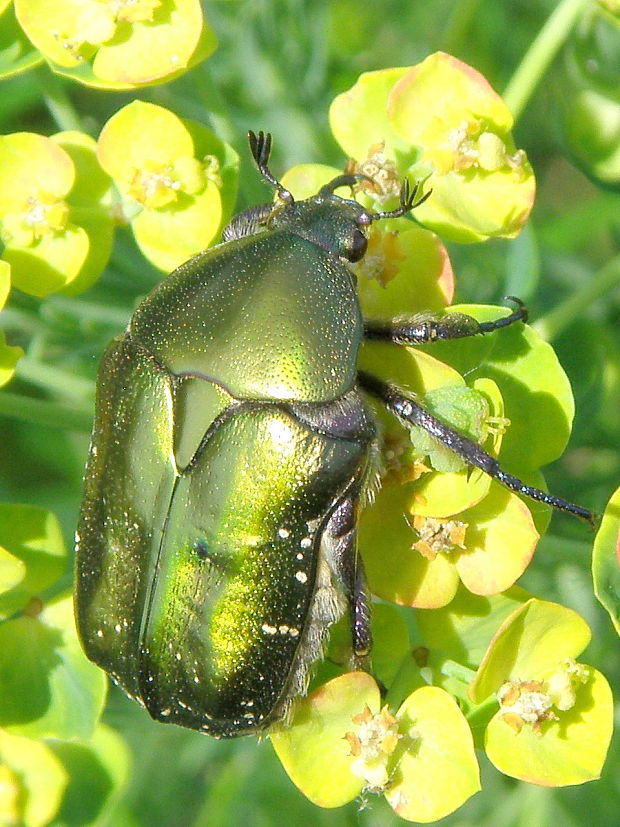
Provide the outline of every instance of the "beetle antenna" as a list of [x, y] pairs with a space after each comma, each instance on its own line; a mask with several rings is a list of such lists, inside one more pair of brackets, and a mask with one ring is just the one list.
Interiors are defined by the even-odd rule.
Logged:
[[412, 188], [408, 179], [404, 178], [401, 186], [400, 195], [400, 206], [394, 210], [373, 213], [371, 216], [373, 220], [379, 220], [389, 218], [395, 218], [403, 216], [419, 206], [426, 201], [433, 191], [431, 190], [417, 198], [423, 182], [418, 180]]
[[372, 178], [367, 175], [360, 173], [346, 173], [338, 176], [322, 187], [319, 192], [319, 196], [325, 197], [333, 194], [334, 190], [342, 186], [353, 186], [358, 181], [363, 180], [375, 183]]
[[279, 199], [287, 204], [295, 203], [292, 195], [288, 190], [284, 188], [271, 172], [268, 167], [268, 162], [271, 150], [272, 140], [272, 135], [268, 132], [259, 131], [257, 135], [251, 129], [248, 133], [248, 139], [252, 155], [262, 176], [269, 184], [275, 188]]

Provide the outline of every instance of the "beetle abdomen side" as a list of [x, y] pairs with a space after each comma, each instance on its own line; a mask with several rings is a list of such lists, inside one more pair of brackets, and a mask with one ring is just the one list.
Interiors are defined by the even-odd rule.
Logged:
[[361, 316], [352, 276], [342, 261], [314, 244], [282, 229], [232, 241], [201, 253], [168, 276], [139, 306], [130, 325], [131, 336], [174, 374], [190, 373], [215, 380], [238, 399], [314, 401], [330, 401], [349, 391], [355, 381], [357, 355], [363, 332]]

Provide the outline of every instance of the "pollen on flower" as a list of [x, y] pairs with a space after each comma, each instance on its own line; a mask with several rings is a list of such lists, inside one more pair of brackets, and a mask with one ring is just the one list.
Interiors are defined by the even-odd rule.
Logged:
[[84, 59], [84, 56], [80, 53], [80, 49], [85, 41], [78, 37], [70, 37], [69, 35], [61, 33], [58, 29], [53, 29], [50, 33], [54, 39], [58, 42], [62, 49], [70, 54], [75, 60], [80, 61]]
[[459, 172], [474, 168], [489, 172], [509, 169], [519, 174], [524, 171], [525, 155], [521, 150], [510, 155], [503, 139], [495, 133], [486, 129], [480, 120], [474, 118], [463, 120], [458, 126], [449, 129], [444, 143], [425, 154], [433, 162], [440, 173], [444, 174], [452, 170]]
[[35, 237], [39, 237], [50, 232], [60, 231], [65, 228], [69, 211], [67, 204], [51, 195], [42, 192], [36, 197], [30, 197], [27, 202], [27, 208], [23, 220], [25, 225], [32, 228]]
[[208, 181], [212, 181], [220, 189], [223, 185], [222, 178], [220, 172], [221, 168], [219, 160], [215, 155], [206, 155], [202, 160], [204, 168], [204, 173]]
[[393, 480], [401, 484], [417, 480], [425, 473], [429, 473], [432, 469], [418, 458], [412, 456], [411, 447], [411, 440], [407, 432], [403, 431], [396, 433], [388, 433], [384, 435], [382, 455], [384, 462], [383, 472], [385, 477]]
[[49, 234], [62, 231], [66, 228], [69, 212], [69, 208], [66, 202], [56, 196], [40, 191], [35, 195], [28, 197], [18, 212], [7, 214], [2, 218], [2, 240], [15, 246], [28, 246], [42, 237]]
[[398, 231], [386, 231], [374, 226], [369, 232], [367, 252], [361, 261], [355, 264], [354, 271], [360, 277], [376, 280], [383, 288], [398, 274], [401, 264], [407, 257], [402, 247]]
[[398, 733], [398, 719], [388, 711], [388, 707], [384, 706], [379, 713], [373, 714], [366, 704], [363, 712], [353, 717], [352, 721], [357, 727], [356, 731], [346, 733], [345, 738], [349, 743], [351, 754], [355, 759], [352, 763], [351, 770], [353, 774], [363, 779], [371, 789], [382, 789], [387, 785], [389, 778], [387, 767], [389, 759], [395, 750], [399, 740], [402, 736]]
[[152, 22], [155, 10], [161, 6], [161, 0], [96, 0], [96, 2], [107, 6], [114, 19], [120, 22], [125, 22], [130, 23], [147, 21]]
[[175, 177], [172, 165], [159, 165], [147, 162], [144, 169], [136, 169], [130, 183], [128, 194], [137, 201], [150, 208], [156, 208], [164, 206], [176, 200], [181, 189], [181, 181]]
[[369, 191], [380, 204], [392, 198], [398, 197], [401, 189], [401, 177], [394, 161], [388, 158], [384, 151], [385, 146], [384, 142], [379, 142], [369, 146], [366, 160], [360, 163], [350, 160], [345, 171], [350, 174], [362, 174], [368, 176], [372, 181], [360, 181], [356, 187], [357, 191], [364, 190]]
[[468, 524], [464, 522], [452, 519], [443, 519], [419, 515], [415, 515], [413, 519], [413, 527], [420, 538], [411, 546], [427, 559], [434, 560], [438, 554], [443, 554], [451, 552], [456, 548], [465, 549], [465, 537]]
[[559, 720], [553, 709], [553, 701], [546, 689], [545, 683], [541, 681], [504, 682], [497, 693], [497, 697], [500, 704], [502, 720], [518, 734], [525, 724], [529, 724], [536, 735], [540, 735], [542, 724], [546, 721], [555, 721]]
[[476, 145], [475, 136], [480, 129], [480, 125], [478, 121], [471, 121], [463, 120], [457, 127], [450, 130], [447, 137], [447, 144], [452, 153], [452, 168], [458, 171], [462, 171], [471, 167], [477, 164], [479, 155]]
[[573, 658], [568, 658], [560, 664], [557, 670], [546, 679], [547, 690], [549, 695], [553, 700], [554, 706], [561, 711], [567, 711], [575, 705], [579, 688], [588, 683], [592, 674], [591, 668], [583, 664], [577, 663]]

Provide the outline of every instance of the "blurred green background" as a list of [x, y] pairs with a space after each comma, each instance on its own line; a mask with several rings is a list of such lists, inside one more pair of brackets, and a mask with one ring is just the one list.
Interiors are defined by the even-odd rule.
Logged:
[[[65, 94], [80, 117], [79, 128], [95, 136], [113, 112], [136, 97], [166, 106], [179, 115], [205, 122], [243, 158], [238, 209], [270, 198], [250, 163], [245, 138], [249, 128], [270, 130], [276, 138], [271, 167], [277, 174], [298, 162], [320, 162], [342, 167], [344, 160], [328, 130], [327, 111], [334, 96], [351, 86], [362, 71], [413, 64], [439, 49], [474, 65], [502, 94], [554, 9], [570, 5], [552, 0], [434, 0], [425, 4], [408, 0], [224, 0], [204, 3], [205, 15], [219, 37], [219, 48], [209, 59], [173, 83], [125, 94], [99, 91], [55, 79], [45, 66], [1, 83], [0, 133], [28, 130], [49, 135], [68, 125], [59, 104]], [[514, 133], [517, 146], [527, 151], [539, 184], [537, 204], [527, 228], [515, 241], [490, 241], [480, 245], [449, 245], [457, 280], [457, 301], [499, 303], [506, 294], [518, 295], [530, 305], [532, 322], [553, 342], [575, 392], [577, 413], [571, 443], [564, 457], [545, 472], [550, 490], [601, 513], [620, 476], [620, 256], [617, 249], [620, 230], [620, 173], [596, 163], [620, 144], [619, 109], [620, 30], [604, 22], [596, 32], [581, 30], [571, 35], [538, 83], [531, 79]], [[104, 720], [125, 735], [133, 752], [128, 784], [102, 823], [119, 827], [154, 824], [169, 827], [233, 825], [387, 825], [400, 822], [381, 798], [359, 801], [334, 811], [319, 810], [304, 800], [286, 776], [267, 741], [216, 742], [198, 734], [158, 725], [113, 687]], [[44, 376], [18, 371], [9, 391], [35, 397], [52, 392], [79, 412], [89, 405], [80, 376], [93, 379], [104, 344], [122, 328], [137, 300], [161, 277], [140, 255], [128, 232], [118, 233], [112, 260], [98, 284], [76, 299], [55, 295], [42, 302], [14, 290], [2, 320], [9, 344], [28, 346], [31, 358], [44, 351], [49, 365]], [[77, 431], [0, 417], [0, 501], [39, 503], [59, 515], [70, 546], [79, 506], [82, 473], [88, 442], [87, 425]], [[517, 783], [483, 764], [483, 790], [442, 825], [613, 825], [620, 797], [619, 744], [616, 738], [602, 780], [580, 787], [551, 791]], [[585, 658], [618, 686], [620, 662], [617, 640], [605, 612], [595, 603], [590, 582], [589, 557], [593, 537], [580, 525], [557, 515], [522, 586], [578, 610], [592, 627], [594, 638]], [[580, 113], [579, 130], [571, 120], [577, 65], [580, 83], [594, 84], [612, 101], [604, 113]], [[106, 782], [94, 772], [93, 786]], [[63, 381], [68, 369], [74, 382]]]

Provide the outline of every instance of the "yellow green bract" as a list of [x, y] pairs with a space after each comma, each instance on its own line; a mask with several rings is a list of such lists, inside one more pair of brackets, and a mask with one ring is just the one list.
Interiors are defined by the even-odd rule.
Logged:
[[594, 545], [592, 563], [592, 568], [595, 592], [598, 598], [609, 614], [616, 630], [620, 635], [620, 489], [617, 489], [612, 496], [605, 511]]
[[391, 807], [406, 820], [425, 822], [437, 820], [460, 806], [481, 787], [470, 728], [452, 697], [438, 687], [423, 687], [412, 693], [395, 714], [381, 706], [379, 690], [373, 679], [365, 673], [352, 672], [331, 680], [297, 703], [291, 725], [271, 734], [272, 744], [290, 777], [310, 800], [321, 807], [337, 807], [351, 800], [361, 792], [383, 793]]
[[32, 42], [48, 60], [55, 71], [92, 86], [122, 89], [169, 81], [212, 52], [216, 45], [215, 36], [203, 19], [200, 0], [84, 0], [15, 0], [17, 19]]
[[[6, 345], [4, 332], [0, 332], [0, 386], [4, 384], [10, 380], [14, 372], [16, 361], [23, 355], [23, 351], [20, 347]], [[0, 311], [4, 305], [8, 296], [10, 288], [10, 276], [11, 268], [8, 262], [0, 259]]]
[[0, 137], [0, 230], [5, 247], [2, 256], [10, 264], [12, 284], [24, 291], [40, 297], [61, 289], [75, 293], [85, 289], [98, 277], [107, 263], [112, 243], [112, 219], [105, 201], [110, 181], [98, 167], [94, 153], [94, 141], [82, 133], [68, 132], [49, 138], [32, 133], [16, 133]]
[[462, 242], [480, 241], [490, 237], [514, 237], [523, 227], [533, 204], [535, 189], [534, 176], [524, 152], [516, 149], [511, 135], [512, 117], [503, 101], [478, 72], [450, 55], [438, 52], [411, 68], [388, 69], [363, 74], [355, 86], [335, 99], [330, 110], [330, 122], [333, 134], [343, 148], [359, 165], [380, 154], [396, 164], [399, 174], [425, 180], [425, 189], [433, 189], [433, 196], [416, 210], [416, 216], [425, 226], [438, 232], [445, 238]]
[[[105, 125], [98, 140], [97, 153], [100, 164], [114, 180], [124, 199], [123, 206], [131, 223], [135, 237], [144, 254], [160, 269], [170, 271], [209, 245], [214, 239], [227, 215], [236, 180], [237, 157], [205, 127], [182, 121], [170, 111], [150, 103], [135, 101], [115, 114]], [[229, 192], [225, 203], [221, 193], [224, 183], [228, 184]]]
[[575, 661], [590, 640], [590, 631], [584, 620], [573, 611], [553, 603], [531, 599], [508, 616], [492, 640], [469, 690], [470, 698], [478, 703], [494, 693], [501, 705], [486, 729], [485, 746], [488, 757], [502, 772], [528, 782], [546, 786], [561, 786], [582, 783], [598, 777], [604, 762], [612, 732], [613, 699], [607, 681], [598, 671]]

